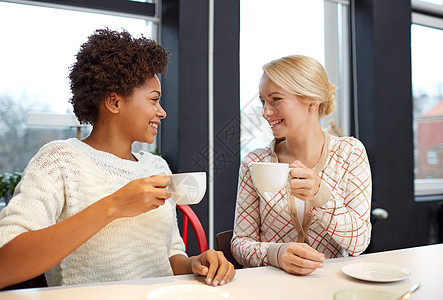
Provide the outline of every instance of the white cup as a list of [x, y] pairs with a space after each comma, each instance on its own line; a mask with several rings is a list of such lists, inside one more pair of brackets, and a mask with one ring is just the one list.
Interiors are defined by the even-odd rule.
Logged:
[[290, 172], [289, 164], [285, 163], [265, 163], [262, 162], [258, 163], [252, 163], [251, 172], [253, 182], [258, 189], [262, 192], [277, 192], [287, 185], [289, 170]]
[[171, 197], [176, 204], [183, 205], [197, 204], [201, 201], [205, 194], [206, 190], [206, 172], [191, 172], [189, 173], [180, 173], [169, 175], [169, 184], [167, 189], [171, 191]]

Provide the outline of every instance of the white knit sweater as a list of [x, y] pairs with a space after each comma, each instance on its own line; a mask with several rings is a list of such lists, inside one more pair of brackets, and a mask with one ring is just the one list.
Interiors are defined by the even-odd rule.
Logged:
[[[161, 157], [146, 153], [140, 156], [137, 162], [121, 159], [109, 153], [99, 151], [76, 139], [70, 139], [63, 141], [55, 141], [44, 146], [29, 163], [17, 188], [14, 196], [0, 215], [0, 248], [22, 232], [45, 228], [63, 220], [77, 213], [93, 203], [111, 194], [132, 180], [154, 175], [171, 173], [167, 164]], [[179, 233], [174, 202], [169, 198], [163, 206], [136, 217], [117, 219], [106, 226], [57, 265], [45, 274], [49, 285], [66, 285], [134, 279], [174, 275], [169, 262], [169, 257], [178, 254], [186, 255], [184, 245]]]

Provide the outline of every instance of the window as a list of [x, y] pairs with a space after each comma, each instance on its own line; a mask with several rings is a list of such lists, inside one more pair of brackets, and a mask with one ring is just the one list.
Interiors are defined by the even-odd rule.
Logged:
[[[158, 35], [158, 19], [152, 17], [107, 11], [101, 11], [91, 8], [71, 7], [34, 1], [0, 1], [0, 27], [4, 29], [0, 33], [2, 44], [0, 48], [0, 173], [7, 172], [23, 171], [30, 159], [42, 145], [52, 140], [76, 137], [76, 128], [32, 126], [26, 124], [26, 118], [29, 112], [41, 112], [72, 116], [72, 108], [69, 103], [70, 95], [68, 76], [69, 69], [80, 46], [95, 29], [107, 27], [118, 30], [125, 29], [136, 36], [142, 35], [155, 39]], [[135, 145], [150, 152], [155, 149], [146, 145]], [[129, 7], [149, 4], [127, 2]], [[87, 5], [91, 5], [99, 1], [89, 1]]]
[[438, 151], [434, 150], [428, 150], [427, 157], [427, 164], [430, 165], [438, 165], [439, 163], [439, 155]]
[[262, 65], [273, 59], [293, 54], [300, 54], [310, 56], [319, 61], [325, 68], [332, 83], [337, 87], [336, 91], [337, 109], [332, 115], [322, 118], [322, 126], [326, 131], [330, 128], [331, 122], [335, 122], [344, 134], [350, 134], [349, 115], [349, 49], [348, 45], [349, 17], [349, 1], [315, 0], [308, 1], [302, 0], [277, 0], [273, 1], [259, 0], [252, 1], [242, 0], [240, 4], [240, 87], [241, 119], [241, 158], [256, 148], [266, 146], [273, 138], [271, 130], [261, 115], [261, 104], [258, 98], [258, 90], [259, 80], [262, 74]]
[[[443, 194], [443, 55], [443, 1], [427, 1], [433, 4], [423, 3], [424, 1], [412, 1], [413, 7], [417, 12], [412, 13], [411, 38], [411, 56], [412, 72], [413, 112], [415, 179], [415, 196], [427, 196], [439, 194]], [[427, 15], [429, 11], [433, 11], [433, 16]], [[439, 13], [442, 17], [436, 17]]]

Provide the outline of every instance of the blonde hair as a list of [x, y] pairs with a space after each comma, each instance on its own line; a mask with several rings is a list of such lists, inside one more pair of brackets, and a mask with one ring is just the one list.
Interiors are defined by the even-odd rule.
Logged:
[[276, 84], [297, 96], [302, 101], [309, 103], [319, 104], [319, 113], [320, 117], [330, 114], [335, 110], [335, 87], [330, 83], [325, 70], [319, 62], [310, 57], [299, 55], [292, 55], [274, 60], [264, 65], [263, 68], [264, 73]]

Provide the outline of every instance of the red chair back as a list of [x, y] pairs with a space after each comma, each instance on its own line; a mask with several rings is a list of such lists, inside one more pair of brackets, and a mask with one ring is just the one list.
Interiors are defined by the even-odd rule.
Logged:
[[188, 229], [188, 224], [190, 223], [192, 227], [196, 237], [199, 250], [200, 254], [208, 250], [208, 244], [207, 240], [206, 235], [200, 221], [197, 216], [191, 208], [187, 205], [177, 205], [177, 208], [183, 213], [184, 217], [183, 223], [182, 238], [184, 242], [187, 252]]

